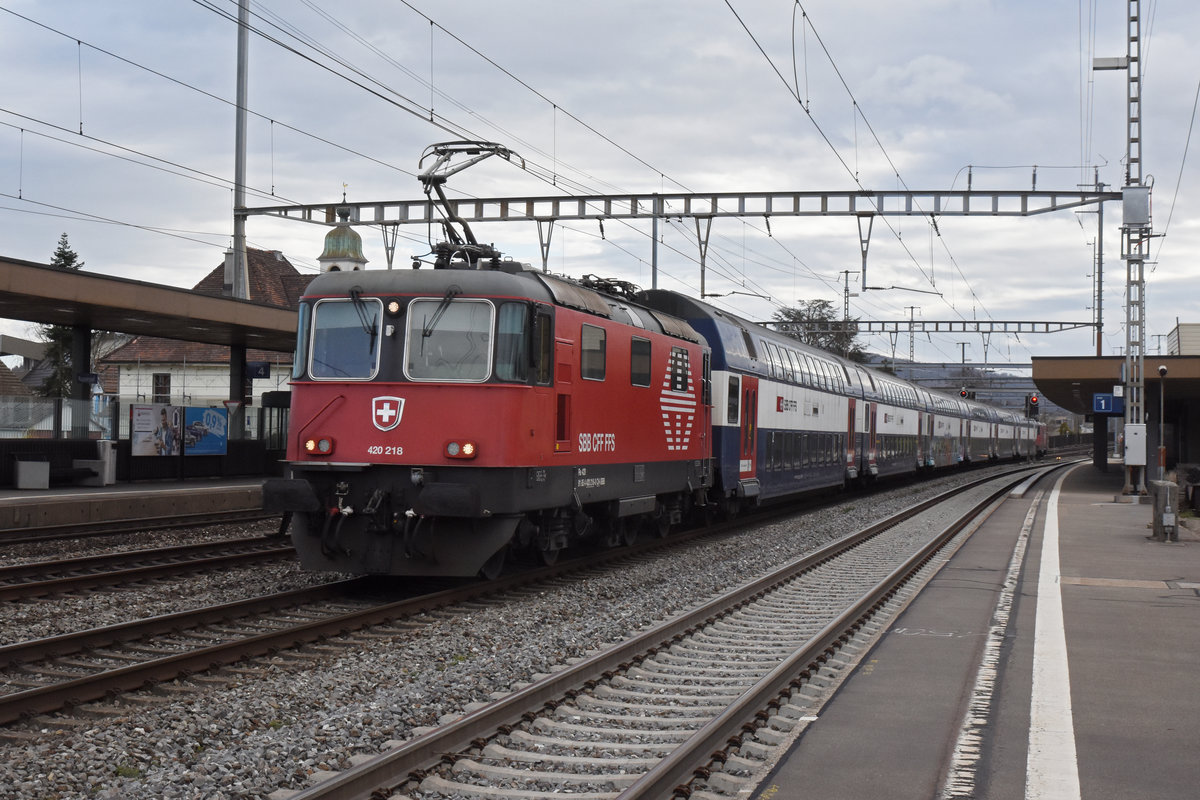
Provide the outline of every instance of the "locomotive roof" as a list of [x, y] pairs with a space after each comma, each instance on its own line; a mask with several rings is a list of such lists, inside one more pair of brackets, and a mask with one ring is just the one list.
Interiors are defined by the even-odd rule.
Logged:
[[523, 272], [511, 272], [496, 270], [404, 269], [382, 270], [381, 269], [322, 273], [307, 286], [305, 296], [346, 296], [352, 288], [357, 287], [366, 295], [424, 294], [441, 295], [452, 286], [457, 286], [469, 295], [519, 296], [550, 303], [553, 299], [545, 287], [522, 276]]
[[568, 279], [529, 269], [498, 270], [494, 269], [398, 269], [330, 272], [316, 277], [307, 287], [304, 297], [347, 296], [356, 286], [362, 294], [381, 296], [403, 294], [443, 295], [451, 286], [457, 286], [466, 296], [520, 297], [574, 309], [622, 323], [699, 343], [705, 341], [685, 320], [625, 299], [602, 293]]

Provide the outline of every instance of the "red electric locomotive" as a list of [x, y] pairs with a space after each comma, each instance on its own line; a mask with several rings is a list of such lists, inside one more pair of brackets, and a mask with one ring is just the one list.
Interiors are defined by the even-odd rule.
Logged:
[[630, 539], [637, 519], [650, 517], [665, 530], [709, 487], [710, 414], [707, 347], [686, 323], [567, 281], [493, 258], [445, 263], [433, 270], [326, 273], [313, 281], [302, 298], [288, 442], [289, 478], [267, 484], [268, 506], [293, 511], [293, 539], [304, 567], [360, 573], [471, 575], [496, 571], [510, 542], [536, 550], [547, 561], [574, 539], [595, 535], [614, 542]]
[[494, 575], [511, 549], [524, 547], [550, 563], [566, 545], [586, 537], [613, 544], [632, 539], [637, 525], [650, 522], [663, 532], [703, 498], [711, 482], [709, 350], [689, 324], [588, 286], [527, 269], [473, 240], [439, 244], [434, 269], [330, 272], [313, 279], [301, 301], [288, 440], [288, 476], [264, 485], [264, 506], [292, 513], [292, 539], [305, 568], [366, 574]]

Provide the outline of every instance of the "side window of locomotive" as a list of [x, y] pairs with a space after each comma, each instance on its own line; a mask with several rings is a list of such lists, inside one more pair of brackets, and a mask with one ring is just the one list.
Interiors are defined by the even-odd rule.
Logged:
[[500, 304], [498, 314], [495, 359], [495, 374], [498, 379], [505, 381], [526, 382], [530, 362], [529, 351], [530, 338], [527, 336], [526, 327], [529, 316], [529, 308], [525, 303], [509, 303]]
[[466, 381], [475, 382], [486, 380], [490, 372], [492, 351], [491, 342], [495, 313], [495, 307], [487, 300], [453, 300], [446, 298], [424, 298], [413, 300], [409, 306], [406, 342], [405, 374], [412, 380]]
[[326, 299], [317, 302], [314, 308], [311, 353], [309, 370], [311, 377], [319, 379], [370, 379], [377, 371], [381, 328], [382, 305], [378, 299]]
[[549, 385], [553, 379], [554, 331], [553, 316], [540, 309], [535, 316], [534, 327], [534, 344], [536, 360], [535, 365], [535, 382], [540, 385]]
[[631, 385], [641, 387], [649, 387], [651, 383], [651, 344], [649, 340], [637, 337], [633, 337], [631, 341], [630, 372]]
[[601, 381], [605, 380], [606, 366], [606, 333], [604, 329], [584, 324], [581, 331], [581, 359], [580, 374], [583, 379]]
[[671, 391], [685, 393], [689, 392], [689, 381], [690, 369], [689, 354], [686, 349], [672, 346], [670, 362]]
[[310, 332], [310, 322], [311, 306], [307, 301], [299, 304], [298, 315], [298, 323], [295, 353], [294, 352], [292, 375], [293, 379], [298, 379], [303, 376], [307, 362]]

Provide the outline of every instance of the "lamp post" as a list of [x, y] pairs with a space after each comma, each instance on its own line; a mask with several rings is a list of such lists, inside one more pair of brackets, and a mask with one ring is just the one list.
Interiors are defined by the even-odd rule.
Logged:
[[1160, 404], [1159, 427], [1159, 480], [1165, 480], [1165, 473], [1166, 451], [1164, 434], [1165, 428], [1165, 418], [1164, 414], [1165, 404], [1165, 379], [1168, 370], [1165, 365], [1158, 366], [1158, 373], [1160, 377]]

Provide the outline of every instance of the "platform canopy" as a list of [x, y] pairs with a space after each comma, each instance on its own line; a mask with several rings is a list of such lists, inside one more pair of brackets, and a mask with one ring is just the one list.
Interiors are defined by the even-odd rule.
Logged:
[[92, 329], [213, 344], [287, 352], [294, 350], [297, 311], [250, 301], [210, 295], [183, 289], [0, 257], [0, 318], [47, 324], [86, 326]]
[[[1033, 357], [1032, 362], [1032, 378], [1038, 390], [1046, 399], [1071, 413], [1080, 414], [1093, 414], [1093, 396], [1097, 394], [1113, 394], [1120, 391], [1125, 360], [1123, 356], [1103, 356], [1099, 357]], [[1158, 369], [1160, 365], [1167, 367], [1166, 388], [1168, 398], [1200, 398], [1200, 356], [1158, 356], [1148, 355], [1144, 357], [1145, 371], [1144, 379], [1147, 387], [1156, 386], [1160, 380]]]

